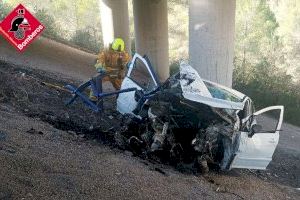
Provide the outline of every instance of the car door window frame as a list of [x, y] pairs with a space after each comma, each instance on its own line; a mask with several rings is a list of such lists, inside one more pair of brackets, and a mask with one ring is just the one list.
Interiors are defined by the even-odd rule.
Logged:
[[[284, 106], [269, 106], [271, 107], [267, 107], [258, 111], [257, 111], [251, 115], [243, 119], [242, 122], [244, 123], [250, 119], [250, 118], [254, 116], [254, 117], [260, 115], [269, 111], [276, 110], [280, 110], [280, 114], [277, 122], [276, 129], [275, 128], [274, 132], [268, 131], [270, 132], [264, 131], [266, 132], [261, 131], [257, 133], [254, 134], [265, 133], [274, 133], [279, 132], [283, 122]], [[256, 123], [255, 120], [251, 123]]]
[[146, 88], [138, 83], [138, 82], [131, 78], [132, 71], [134, 70], [136, 61], [137, 61], [137, 59], [143, 63], [146, 68], [146, 70], [150, 75], [153, 82], [156, 88], [158, 85], [157, 79], [156, 79], [154, 74], [152, 72], [151, 68], [149, 66], [147, 61], [142, 57], [138, 54], [135, 54], [132, 60], [132, 64], [131, 62], [127, 75], [127, 77], [135, 83], [140, 87], [144, 89]]

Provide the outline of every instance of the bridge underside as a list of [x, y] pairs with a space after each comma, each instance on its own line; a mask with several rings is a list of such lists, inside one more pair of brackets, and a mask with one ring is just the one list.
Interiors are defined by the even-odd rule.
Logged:
[[[189, 40], [190, 62], [203, 78], [229, 86], [231, 86], [233, 66], [234, 21], [235, 13], [235, 0], [230, 0], [226, 1], [220, 0], [189, 0], [189, 32], [190, 36]], [[147, 54], [153, 63], [154, 67], [157, 71], [161, 80], [165, 80], [169, 75], [168, 30], [168, 0], [133, 0], [133, 7], [136, 51], [141, 54]], [[114, 37], [120, 37], [124, 38], [129, 50], [130, 46], [128, 12], [128, 4], [127, 0], [122, 0], [118, 1], [112, 0], [101, 0], [101, 12], [103, 36], [104, 44], [108, 45], [112, 41]]]
[[[201, 77], [230, 87], [232, 81], [234, 32], [235, 0], [227, 0], [226, 3], [221, 0], [189, 0], [189, 47], [190, 63], [199, 73]], [[168, 78], [169, 74], [168, 31], [168, 0], [133, 0], [133, 8], [136, 50], [140, 55], [147, 54], [162, 81]], [[40, 68], [54, 66], [50, 68], [58, 72], [62, 69], [75, 76], [82, 76], [86, 77], [91, 75], [95, 72], [93, 67], [96, 56], [84, 53], [73, 54], [69, 48], [58, 43], [42, 39], [34, 42], [22, 55], [7, 46], [8, 50], [4, 50], [0, 57], [4, 60], [8, 60], [15, 57], [27, 66], [31, 66]], [[100, 0], [101, 15], [103, 35], [103, 40], [106, 47], [116, 37], [122, 37], [125, 41], [127, 46], [127, 50], [130, 51], [129, 17], [127, 0]]]

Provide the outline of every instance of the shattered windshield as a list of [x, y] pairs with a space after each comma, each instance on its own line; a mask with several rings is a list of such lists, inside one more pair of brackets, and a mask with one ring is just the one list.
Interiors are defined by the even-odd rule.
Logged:
[[205, 81], [203, 81], [209, 91], [213, 97], [214, 98], [230, 101], [237, 102], [242, 102], [242, 99], [241, 99], [235, 95], [228, 91], [224, 89]]

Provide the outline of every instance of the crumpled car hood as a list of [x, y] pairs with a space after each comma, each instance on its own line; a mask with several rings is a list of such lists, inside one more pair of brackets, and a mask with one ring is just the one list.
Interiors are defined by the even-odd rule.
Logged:
[[182, 91], [182, 94], [184, 98], [192, 101], [202, 103], [215, 108], [221, 108], [228, 109], [241, 110], [245, 107], [243, 102], [235, 102], [222, 99], [214, 98], [197, 72], [194, 68], [187, 64], [183, 62], [180, 65], [180, 83]]

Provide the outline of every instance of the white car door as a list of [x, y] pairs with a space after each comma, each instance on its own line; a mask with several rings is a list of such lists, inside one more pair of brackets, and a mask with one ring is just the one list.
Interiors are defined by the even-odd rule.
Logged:
[[[263, 129], [257, 132], [251, 137], [249, 132], [241, 132], [238, 141], [236, 149], [233, 160], [231, 164], [230, 168], [237, 168], [260, 169], [266, 169], [266, 168], [272, 159], [272, 156], [275, 150], [279, 140], [279, 133], [283, 120], [284, 106], [271, 106], [258, 111], [253, 114], [254, 118], [252, 125], [257, 124], [261, 126]], [[271, 116], [275, 118], [274, 113], [276, 113], [276, 118], [274, 119], [269, 116], [266, 116], [266, 114], [274, 114]], [[251, 116], [250, 116], [242, 120], [246, 122]]]
[[[143, 90], [145, 93], [149, 92], [153, 90], [158, 86], [158, 82], [156, 77], [154, 73], [150, 67], [146, 59], [142, 57], [138, 54], [135, 54], [132, 60], [128, 70], [127, 74], [122, 83], [121, 88], [121, 89], [136, 88], [139, 90]], [[121, 114], [129, 113], [134, 115], [132, 111], [136, 108], [137, 104], [137, 102], [135, 99], [135, 91], [131, 91], [133, 92], [128, 92], [119, 94], [117, 101], [117, 109]]]

